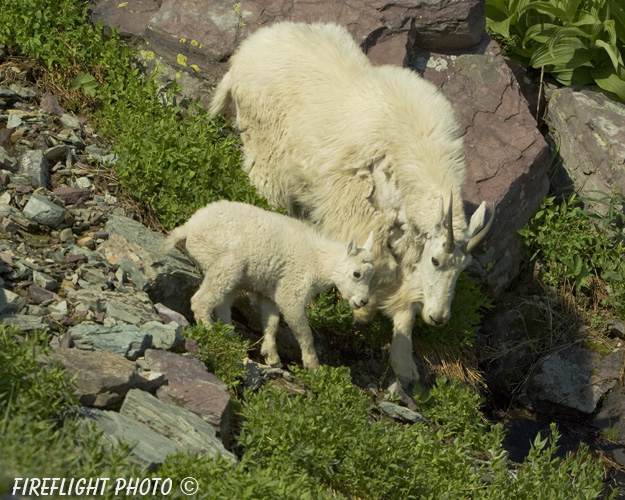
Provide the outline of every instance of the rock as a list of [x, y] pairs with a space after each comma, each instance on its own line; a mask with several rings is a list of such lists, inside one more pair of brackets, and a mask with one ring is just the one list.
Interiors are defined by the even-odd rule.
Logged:
[[185, 327], [189, 326], [189, 323], [185, 317], [181, 314], [175, 311], [160, 303], [154, 304], [154, 308], [160, 316], [164, 323], [168, 323], [173, 322], [177, 323], [180, 327]]
[[522, 259], [521, 238], [516, 231], [525, 226], [537, 211], [549, 187], [548, 171], [549, 149], [542, 136], [514, 77], [504, 60], [496, 43], [485, 37], [478, 54], [444, 55], [426, 51], [415, 51], [410, 66], [424, 72], [424, 77], [437, 85], [450, 100], [456, 112], [464, 138], [467, 172], [464, 188], [465, 209], [469, 217], [482, 200], [497, 202], [497, 219], [488, 237], [484, 252], [475, 252], [471, 271], [496, 294], [501, 293], [517, 274]]
[[44, 155], [47, 161], [53, 163], [53, 164], [66, 154], [69, 149], [67, 145], [63, 144], [57, 144], [57, 145], [46, 149], [44, 152]]
[[77, 188], [69, 186], [58, 186], [53, 192], [54, 196], [62, 200], [67, 205], [73, 205], [79, 208], [84, 207], [85, 202], [91, 197], [91, 190], [87, 189]]
[[0, 314], [0, 324], [12, 327], [25, 332], [46, 330], [48, 326], [44, 319], [40, 317], [30, 315], [18, 314]]
[[25, 305], [25, 300], [10, 290], [0, 288], [0, 315], [9, 314], [18, 314], [22, 310]]
[[69, 376], [73, 378], [76, 386], [75, 395], [83, 405], [101, 408], [114, 408], [119, 406], [128, 390], [141, 386], [143, 380], [138, 374], [135, 364], [121, 356], [105, 350], [101, 351], [88, 351], [75, 349], [58, 349], [50, 354], [51, 359], [59, 360], [66, 370]]
[[423, 416], [417, 412], [409, 409], [405, 407], [386, 401], [381, 401], [378, 405], [380, 410], [387, 415], [394, 419], [406, 422], [415, 423], [423, 420]]
[[183, 342], [180, 335], [180, 328], [178, 324], [173, 322], [168, 324], [164, 324], [158, 321], [151, 321], [142, 325], [141, 329], [148, 332], [151, 335], [152, 341], [151, 347], [155, 349], [169, 350]]
[[124, 442], [135, 445], [131, 452], [134, 457], [146, 465], [150, 472], [167, 459], [167, 455], [183, 450], [182, 446], [155, 432], [146, 426], [125, 415], [110, 411], [106, 411], [90, 408], [81, 408], [77, 416], [86, 424], [95, 424], [97, 429], [103, 431], [103, 438], [111, 444], [116, 445]]
[[590, 415], [595, 409], [602, 396], [614, 387], [619, 379], [625, 360], [625, 348], [617, 349], [605, 356], [595, 350], [576, 345], [570, 345], [546, 357], [539, 362], [534, 373], [530, 376], [525, 388], [525, 393], [535, 407], [545, 403], [570, 408]]
[[25, 176], [32, 180], [37, 186], [46, 187], [48, 186], [50, 178], [49, 166], [43, 152], [39, 150], [27, 150], [18, 158], [18, 164], [17, 173]]
[[388, 393], [393, 396], [397, 398], [410, 410], [415, 412], [418, 408], [413, 398], [407, 394], [402, 386], [399, 381], [395, 380], [388, 388]]
[[215, 376], [208, 372], [204, 364], [196, 358], [186, 357], [171, 352], [148, 349], [145, 354], [145, 360], [149, 363], [152, 370], [160, 372], [164, 374], [168, 384], [159, 388], [156, 395], [161, 400], [179, 405], [194, 413], [219, 430], [222, 440], [227, 439], [229, 432], [229, 407], [230, 397], [227, 391], [227, 386]]
[[154, 60], [154, 51], [175, 67], [195, 73], [206, 79], [210, 85], [215, 85], [225, 70], [223, 62], [227, 60], [240, 41], [260, 27], [284, 20], [299, 22], [336, 22], [346, 25], [375, 63], [402, 64], [414, 44], [418, 42], [422, 47], [449, 50], [465, 49], [479, 43], [485, 28], [484, 3], [479, 0], [466, 0], [451, 2], [441, 0], [417, 1], [402, 4], [357, 0], [348, 4], [326, 0], [310, 3], [287, 0], [249, 0], [236, 9], [231, 5], [214, 1], [200, 4], [192, 0], [165, 0], [157, 6], [138, 0], [124, 2], [124, 9], [111, 0], [102, 0], [93, 5], [94, 22], [102, 22], [109, 27], [120, 26], [121, 32], [149, 40], [145, 52]]
[[45, 111], [53, 115], [60, 116], [64, 115], [64, 111], [60, 105], [57, 98], [53, 95], [46, 91], [41, 98], [40, 103], [40, 108]]
[[45, 273], [38, 271], [34, 270], [33, 273], [32, 278], [35, 283], [46, 290], [57, 292], [60, 288], [60, 284], [56, 279], [49, 275]]
[[59, 118], [62, 124], [66, 127], [74, 130], [80, 128], [80, 123], [78, 119], [74, 116], [66, 113], [64, 113]]
[[625, 324], [622, 320], [618, 319], [614, 319], [607, 322], [609, 334], [620, 339], [625, 340]]
[[253, 361], [248, 358], [244, 358], [243, 363], [246, 373], [246, 379], [245, 383], [246, 387], [252, 390], [258, 390], [270, 380], [274, 378], [281, 377], [289, 379], [294, 379], [290, 373], [283, 369], [261, 364]]
[[4, 169], [8, 169], [10, 171], [14, 171], [17, 167], [17, 159], [8, 154], [8, 153], [4, 148], [0, 146], [0, 168]]
[[30, 198], [23, 211], [25, 217], [41, 224], [54, 228], [56, 228], [63, 223], [66, 215], [65, 209], [55, 204], [50, 200], [44, 196], [40, 195], [33, 195]]
[[[587, 88], [566, 87], [548, 92], [546, 119], [559, 149], [559, 153], [565, 173], [561, 172], [557, 179], [557, 188], [570, 188], [572, 180], [576, 192], [580, 192], [582, 196], [594, 198], [603, 197], [602, 192], [610, 196], [617, 188], [621, 193], [625, 192], [625, 104], [616, 102], [597, 92]], [[604, 214], [608, 211], [605, 204], [589, 203], [587, 207]]]
[[6, 128], [9, 129], [14, 129], [20, 127], [23, 123], [23, 122], [19, 115], [15, 114], [16, 113], [9, 112]]
[[208, 454], [212, 456], [220, 455], [236, 463], [236, 457], [225, 449], [223, 445], [217, 438], [213, 427], [196, 415], [178, 406], [163, 402], [145, 391], [135, 389], [129, 391], [120, 410], [120, 414], [125, 415], [147, 426], [154, 431], [178, 444], [191, 453]]
[[128, 278], [138, 289], [147, 292], [153, 303], [160, 303], [191, 318], [190, 298], [197, 290], [201, 282], [201, 277], [198, 272], [178, 250], [174, 250], [171, 255], [164, 254], [161, 249], [164, 240], [163, 236], [150, 230], [136, 221], [125, 217], [111, 216], [106, 225], [106, 230], [109, 234], [109, 240], [99, 247], [111, 264], [117, 265], [127, 273]]
[[152, 340], [150, 334], [134, 325], [119, 325], [108, 327], [100, 325], [86, 323], [82, 323], [73, 327], [69, 330], [72, 338], [76, 346], [82, 349], [93, 349], [91, 348], [106, 350], [121, 355], [131, 360], [136, 360], [139, 356], [143, 355], [145, 351], [151, 344]]
[[34, 283], [27, 287], [28, 296], [34, 304], [48, 304], [53, 301], [59, 299], [59, 296], [52, 292], [43, 288]]
[[618, 435], [618, 442], [625, 446], [625, 386], [621, 380], [615, 389], [608, 393], [603, 401], [599, 410], [592, 420], [592, 424], [599, 429], [604, 430], [610, 430]]
[[[114, 318], [127, 323], [137, 325], [155, 321], [159, 319], [158, 315], [153, 311], [153, 307], [146, 294], [142, 293], [135, 294], [137, 295], [126, 294], [113, 298], [109, 298], [106, 302], [106, 310], [107, 316]], [[115, 294], [108, 294], [110, 296]]]

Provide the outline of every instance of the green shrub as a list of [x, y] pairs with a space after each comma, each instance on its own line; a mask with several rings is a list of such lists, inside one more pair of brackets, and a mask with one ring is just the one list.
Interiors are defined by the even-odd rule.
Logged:
[[15, 337], [17, 330], [0, 325], [0, 436], [0, 495], [11, 491], [14, 477], [113, 477], [126, 474], [140, 475], [140, 468], [129, 460], [129, 447], [105, 447], [98, 433], [90, 429], [82, 428], [73, 417], [62, 417], [68, 405], [77, 404], [73, 394], [74, 387], [59, 363], [46, 360], [48, 334], [40, 333], [27, 337], [21, 342]]
[[604, 305], [613, 308], [618, 316], [625, 316], [625, 262], [622, 257], [625, 251], [622, 225], [624, 218], [622, 211], [623, 199], [618, 194], [606, 199], [592, 200], [602, 202], [607, 206], [607, 215], [601, 216], [583, 209], [580, 205], [581, 200], [577, 195], [573, 195], [561, 203], [556, 203], [555, 197], [545, 198], [539, 211], [526, 227], [518, 232], [524, 237], [525, 243], [531, 254], [530, 260], [540, 259], [542, 263], [542, 279], [553, 285], [571, 284], [575, 291], [579, 292], [589, 285], [591, 279], [599, 279], [610, 285], [611, 293], [604, 301]]
[[595, 83], [605, 90], [612, 92], [625, 102], [625, 68], [623, 58], [625, 51], [625, 8], [620, 0], [487, 0], [486, 5], [487, 26], [490, 32], [503, 43], [504, 47], [511, 55], [534, 68], [543, 68], [560, 82], [566, 85], [583, 85]]
[[488, 424], [479, 412], [479, 400], [470, 389], [440, 378], [429, 397], [421, 401], [421, 410], [425, 420], [414, 425], [404, 426], [370, 418], [372, 407], [368, 399], [350, 383], [349, 371], [345, 368], [322, 367], [312, 372], [295, 370], [306, 389], [305, 396], [292, 396], [276, 389], [266, 388], [256, 394], [246, 393], [247, 401], [243, 409], [244, 422], [239, 441], [246, 449], [243, 460], [263, 469], [299, 473], [351, 498], [384, 499], [467, 499], [598, 498], [602, 491], [602, 463], [590, 458], [585, 448], [579, 454], [562, 460], [555, 458], [557, 434], [553, 435], [550, 447], [546, 447], [547, 441], [537, 440], [528, 460], [513, 471], [509, 470], [501, 443], [503, 432], [501, 426]]
[[93, 26], [88, 22], [87, 3], [70, 0], [24, 0], [10, 2], [0, 12], [0, 43], [17, 48], [25, 55], [39, 60], [47, 67], [54, 82], [68, 90], [74, 89], [87, 97], [85, 101], [98, 111], [94, 116], [98, 125], [111, 142], [118, 155], [117, 174], [123, 186], [139, 201], [153, 208], [164, 226], [170, 228], [187, 220], [192, 213], [209, 202], [224, 198], [267, 206], [251, 186], [240, 167], [239, 143], [229, 128], [219, 120], [209, 121], [205, 110], [195, 101], [185, 110], [175, 105], [164, 105], [163, 101], [172, 102], [179, 89], [175, 82], [168, 91], [163, 91], [158, 81], [159, 73], [145, 74], [138, 68], [134, 51], [121, 41], [117, 30], [104, 31], [101, 26]]
[[242, 339], [234, 332], [234, 328], [230, 325], [225, 325], [219, 321], [212, 323], [210, 327], [206, 327], [201, 323], [184, 330], [183, 335], [196, 341], [199, 347], [198, 355], [200, 360], [206, 364], [208, 369], [230, 386], [237, 386], [245, 377], [246, 371], [242, 364], [242, 360], [247, 354], [250, 347], [248, 341]]

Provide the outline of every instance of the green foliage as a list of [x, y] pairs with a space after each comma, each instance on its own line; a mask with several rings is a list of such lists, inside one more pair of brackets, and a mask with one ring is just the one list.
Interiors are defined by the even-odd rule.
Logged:
[[469, 389], [441, 378], [430, 395], [421, 402], [421, 410], [426, 421], [409, 426], [370, 419], [371, 406], [368, 399], [351, 384], [348, 369], [322, 367], [313, 372], [295, 371], [306, 388], [306, 395], [295, 397], [269, 387], [256, 394], [248, 393], [243, 412], [245, 419], [239, 440], [246, 450], [242, 460], [263, 469], [298, 473], [349, 497], [373, 499], [446, 499], [557, 498], [597, 498], [602, 492], [602, 465], [588, 456], [586, 448], [576, 456], [569, 456], [563, 461], [555, 458], [556, 444], [547, 448], [538, 440], [527, 461], [513, 473], [508, 469], [501, 443], [503, 433], [500, 425], [490, 426], [478, 412], [479, 398]]
[[605, 300], [605, 305], [613, 308], [617, 315], [625, 316], [625, 261], [623, 257], [625, 250], [622, 227], [624, 218], [622, 210], [624, 200], [618, 194], [606, 199], [596, 199], [592, 201], [605, 203], [608, 213], [604, 216], [582, 209], [578, 195], [573, 195], [558, 205], [554, 197], [547, 198], [543, 202], [541, 208], [526, 228], [519, 231], [531, 253], [530, 261], [540, 257], [543, 264], [542, 279], [553, 285], [572, 284], [577, 292], [588, 286], [591, 278], [601, 279], [611, 287], [612, 293]]
[[76, 403], [73, 393], [73, 385], [58, 362], [52, 362], [46, 355], [50, 352], [46, 342], [48, 336], [44, 333], [34, 334], [20, 342], [15, 336], [18, 332], [13, 329], [0, 325], [0, 436], [0, 496], [11, 490], [14, 477], [112, 477], [125, 474], [137, 474], [141, 472], [138, 466], [131, 464], [128, 447], [105, 447], [98, 432], [83, 427], [72, 417], [61, 418], [65, 408]]
[[239, 384], [241, 380], [245, 378], [245, 370], [241, 362], [249, 350], [249, 342], [240, 338], [235, 332], [231, 325], [225, 325], [218, 320], [207, 327], [200, 323], [184, 330], [183, 335], [196, 341], [199, 347], [198, 358], [207, 365], [208, 369], [231, 387]]
[[625, 52], [625, 8], [620, 0], [486, 0], [487, 26], [490, 32], [501, 40], [509, 53], [523, 62], [535, 68], [543, 68], [560, 82], [566, 85], [574, 84], [579, 85], [595, 83], [605, 90], [612, 92], [625, 102], [625, 67], [623, 59]]
[[121, 41], [116, 30], [104, 31], [102, 27], [90, 25], [87, 15], [87, 3], [70, 0], [22, 0], [10, 2], [0, 10], [0, 43], [17, 48], [26, 56], [40, 60], [51, 72], [52, 80], [64, 88], [82, 92], [98, 110], [95, 117], [104, 134], [110, 139], [119, 158], [116, 168], [121, 184], [141, 202], [151, 206], [165, 226], [170, 228], [188, 219], [192, 213], [209, 202], [224, 198], [267, 206], [249, 183], [240, 166], [239, 142], [221, 120], [208, 121], [207, 112], [195, 101], [186, 110], [175, 104], [179, 87], [174, 83], [169, 90], [163, 90], [158, 82], [159, 73], [145, 74], [137, 66], [134, 52]]
[[492, 307], [492, 301], [482, 293], [480, 286], [471, 280], [465, 271], [459, 275], [451, 308], [451, 316], [448, 323], [440, 327], [434, 327], [423, 322], [420, 317], [416, 317], [414, 332], [424, 340], [452, 347], [473, 346], [484, 312]]
[[[414, 333], [429, 342], [455, 347], [472, 346], [484, 312], [492, 307], [492, 301], [482, 293], [480, 287], [471, 280], [466, 272], [462, 272], [458, 279], [452, 304], [450, 321], [442, 327], [435, 327], [428, 325], [417, 316], [415, 320]], [[313, 304], [307, 311], [308, 319], [312, 327], [318, 330], [345, 337], [359, 338], [354, 327], [353, 312], [346, 301], [342, 299], [336, 290], [332, 289], [316, 297]], [[390, 341], [392, 336], [392, 324], [378, 314], [372, 324], [363, 329], [360, 333], [373, 344], [382, 345]]]
[[[291, 465], [281, 470], [267, 469], [245, 459], [233, 467], [230, 461], [222, 458], [215, 460], [207, 456], [197, 456], [180, 452], [169, 457], [153, 476], [171, 478], [174, 486], [187, 477], [195, 477], [198, 481], [198, 493], [193, 497], [199, 500], [265, 500], [270, 499], [293, 500], [320, 500], [342, 498], [331, 494], [305, 474], [297, 473]], [[173, 498], [188, 498], [176, 491], [172, 491]]]

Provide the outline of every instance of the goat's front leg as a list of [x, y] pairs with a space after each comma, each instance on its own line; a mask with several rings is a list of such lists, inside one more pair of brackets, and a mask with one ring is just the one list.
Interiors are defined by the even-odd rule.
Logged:
[[405, 389], [410, 390], [419, 382], [419, 375], [417, 367], [412, 354], [412, 329], [414, 321], [414, 309], [409, 303], [406, 308], [397, 312], [393, 316], [394, 329], [390, 355], [390, 362], [396, 377]]
[[302, 353], [302, 359], [304, 368], [309, 369], [315, 369], [319, 367], [319, 361], [314, 346], [314, 341], [310, 327], [307, 321], [304, 308], [300, 311], [295, 312], [291, 311], [282, 311], [284, 318], [296, 337], [300, 346]]

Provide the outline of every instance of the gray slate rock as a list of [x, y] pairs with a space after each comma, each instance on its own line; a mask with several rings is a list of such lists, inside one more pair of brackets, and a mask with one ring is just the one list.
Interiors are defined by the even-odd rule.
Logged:
[[113, 411], [104, 411], [92, 408], [81, 408], [78, 414], [79, 418], [86, 424], [95, 424], [97, 428], [103, 432], [103, 438], [113, 445], [123, 442], [135, 445], [131, 453], [136, 459], [145, 464], [149, 470], [153, 470], [159, 465], [164, 462], [168, 455], [184, 449], [182, 446], [155, 432], [146, 425], [138, 422], [128, 416]]
[[26, 150], [18, 159], [18, 166], [17, 173], [25, 176], [32, 180], [37, 186], [44, 187], [48, 186], [50, 179], [49, 165], [42, 150]]
[[119, 407], [127, 391], [133, 388], [142, 387], [145, 382], [139, 375], [135, 364], [121, 356], [105, 350], [97, 351], [88, 351], [75, 349], [59, 349], [51, 353], [50, 357], [60, 361], [65, 368], [69, 376], [74, 378], [76, 389], [75, 394], [83, 405], [101, 408], [112, 408]]
[[600, 409], [592, 420], [592, 424], [599, 429], [606, 430], [616, 431], [619, 443], [625, 446], [625, 386], [621, 380], [618, 385], [614, 390], [607, 394], [601, 405]]
[[86, 323], [82, 323], [73, 327], [69, 330], [72, 340], [79, 349], [97, 349], [106, 350], [123, 356], [131, 360], [136, 360], [139, 356], [143, 355], [146, 349], [150, 346], [152, 341], [151, 336], [146, 330], [141, 329], [134, 325], [119, 325], [108, 327], [100, 325]]
[[138, 222], [125, 217], [111, 216], [106, 225], [106, 230], [109, 234], [109, 240], [103, 244], [99, 248], [111, 264], [118, 265], [127, 273], [128, 278], [138, 289], [147, 292], [153, 303], [160, 303], [191, 318], [190, 298], [197, 290], [201, 282], [201, 275], [177, 249], [170, 255], [163, 253], [161, 248], [165, 237], [150, 230]]
[[9, 170], [10, 171], [15, 171], [17, 166], [17, 159], [12, 156], [0, 145], [0, 168]]
[[593, 413], [603, 395], [614, 388], [620, 377], [625, 359], [625, 349], [620, 348], [605, 356], [593, 350], [587, 349], [579, 345], [571, 345], [546, 357], [538, 363], [535, 373], [530, 377], [525, 388], [526, 395], [536, 408], [543, 404], [548, 404], [567, 407], [588, 414]]
[[121, 409], [120, 413], [129, 417], [147, 426], [157, 433], [173, 441], [192, 453], [208, 454], [212, 456], [220, 455], [236, 463], [236, 457], [225, 449], [220, 440], [216, 437], [216, 433], [213, 427], [198, 416], [176, 405], [163, 402], [145, 391], [135, 389], [128, 392]]
[[62, 224], [65, 218], [65, 209], [55, 204], [50, 200], [44, 196], [40, 195], [32, 195], [24, 208], [23, 213], [25, 217], [36, 222], [50, 227], [55, 228]]
[[[576, 88], [566, 87], [549, 92], [548, 96], [547, 117], [551, 132], [558, 145], [563, 168], [556, 180], [559, 188], [569, 188], [572, 180], [576, 191], [581, 191], [582, 196], [601, 197], [596, 191], [611, 194], [617, 188], [621, 194], [625, 192], [625, 105], [609, 99], [602, 94], [587, 88]], [[590, 203], [588, 207], [604, 214], [608, 211], [606, 205]]]
[[204, 364], [196, 358], [182, 356], [171, 352], [148, 349], [145, 353], [145, 359], [153, 370], [164, 374], [168, 384], [160, 388], [156, 394], [159, 399], [179, 405], [194, 413], [220, 431], [221, 438], [229, 436], [229, 409], [230, 397], [227, 391], [227, 385], [220, 380], [214, 375], [208, 372]]
[[416, 423], [423, 420], [423, 416], [417, 412], [407, 408], [388, 401], [381, 401], [378, 406], [381, 411], [392, 418], [405, 422]]
[[0, 288], [0, 315], [5, 314], [18, 314], [22, 309], [25, 305], [25, 300], [10, 290]]
[[0, 324], [14, 327], [18, 330], [28, 332], [46, 329], [48, 326], [43, 317], [22, 314], [0, 314]]
[[150, 321], [141, 325], [141, 329], [148, 332], [150, 334], [152, 341], [151, 347], [155, 349], [169, 350], [182, 343], [179, 324], [171, 322], [173, 323], [164, 324], [158, 321]]

